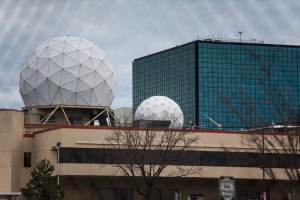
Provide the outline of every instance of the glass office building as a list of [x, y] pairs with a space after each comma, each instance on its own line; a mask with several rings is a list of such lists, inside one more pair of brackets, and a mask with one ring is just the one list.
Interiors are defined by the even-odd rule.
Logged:
[[179, 104], [184, 114], [185, 126], [193, 125], [200, 128], [209, 129], [223, 128], [229, 130], [236, 130], [268, 126], [274, 124], [293, 124], [299, 122], [300, 114], [300, 46], [284, 45], [276, 45], [257, 43], [248, 43], [199, 40], [133, 60], [133, 107], [134, 111], [141, 102], [151, 96], [167, 96]]

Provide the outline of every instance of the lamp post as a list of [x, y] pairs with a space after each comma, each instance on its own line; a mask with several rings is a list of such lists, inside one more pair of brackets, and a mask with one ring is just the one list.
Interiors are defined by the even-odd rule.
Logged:
[[265, 177], [265, 125], [263, 128], [262, 141], [263, 139], [262, 144], [262, 148], [263, 146], [262, 150], [264, 151], [262, 151], [263, 155], [263, 190], [264, 188], [263, 196], [263, 200], [267, 200], [266, 193]]
[[60, 156], [59, 152], [60, 153], [61, 142], [57, 142], [56, 144], [52, 146], [52, 149], [57, 151], [57, 169], [58, 167], [57, 172], [57, 185], [60, 185], [60, 179], [59, 181], [60, 177], [60, 171], [59, 166], [60, 168], [59, 163], [60, 165], [59, 160]]

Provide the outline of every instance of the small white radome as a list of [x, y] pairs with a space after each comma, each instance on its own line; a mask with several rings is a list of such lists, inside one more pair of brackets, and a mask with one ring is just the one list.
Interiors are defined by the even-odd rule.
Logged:
[[184, 118], [183, 113], [181, 109], [177, 103], [171, 99], [165, 96], [153, 96], [143, 101], [138, 107], [135, 113], [134, 118], [136, 120], [166, 120], [171, 121], [170, 127], [176, 128], [177, 127], [178, 128], [183, 126]]

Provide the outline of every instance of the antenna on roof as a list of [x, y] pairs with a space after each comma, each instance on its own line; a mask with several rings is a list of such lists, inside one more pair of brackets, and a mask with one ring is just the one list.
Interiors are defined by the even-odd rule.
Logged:
[[203, 115], [206, 117], [217, 126], [220, 131], [222, 129], [222, 125], [220, 124], [219, 124], [211, 118], [205, 114]]
[[240, 37], [240, 44], [241, 42], [241, 37], [243, 33], [242, 31], [237, 32], [239, 33]]

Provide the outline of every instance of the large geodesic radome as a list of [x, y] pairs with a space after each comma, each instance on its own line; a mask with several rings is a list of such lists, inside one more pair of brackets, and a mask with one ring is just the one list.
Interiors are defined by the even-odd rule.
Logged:
[[170, 127], [181, 127], [183, 126], [184, 118], [183, 113], [181, 109], [177, 103], [171, 99], [165, 96], [153, 96], [145, 100], [138, 106], [134, 116], [135, 121], [136, 120], [166, 120], [171, 121]]
[[110, 106], [115, 96], [115, 92], [116, 82], [113, 68], [107, 55], [94, 44], [87, 40], [79, 37], [69, 36], [64, 36], [60, 37], [55, 37], [40, 44], [26, 59], [20, 74], [19, 87], [22, 98], [26, 107], [42, 106], [63, 104], [68, 105], [106, 106]]

